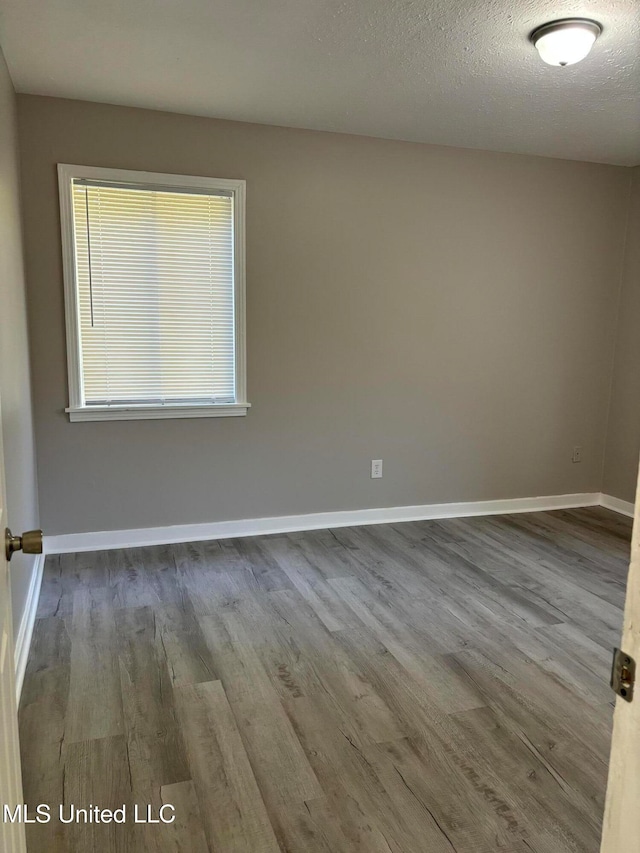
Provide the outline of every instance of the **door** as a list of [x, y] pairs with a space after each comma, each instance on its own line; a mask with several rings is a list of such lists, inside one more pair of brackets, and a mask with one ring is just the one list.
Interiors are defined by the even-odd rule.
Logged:
[[[7, 804], [12, 814], [16, 806], [22, 803], [22, 797], [15, 676], [15, 669], [9, 564], [6, 558], [4, 543], [4, 531], [7, 524], [6, 499], [2, 438], [0, 430], [0, 535], [0, 611], [0, 810]], [[21, 822], [11, 822], [3, 820], [4, 814], [0, 813], [0, 852], [22, 853], [26, 850], [24, 826]]]
[[[635, 695], [630, 703], [619, 697], [616, 703], [609, 770], [601, 853], [640, 853], [640, 683], [636, 682]], [[640, 676], [640, 480], [636, 498], [631, 551], [631, 559], [627, 585], [624, 621], [621, 649], [638, 663], [638, 676]]]

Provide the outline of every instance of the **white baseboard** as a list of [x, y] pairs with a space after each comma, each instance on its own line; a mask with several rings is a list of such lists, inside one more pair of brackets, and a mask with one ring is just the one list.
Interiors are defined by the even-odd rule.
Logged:
[[67, 553], [228, 538], [329, 528], [456, 517], [530, 512], [600, 505], [600, 493], [579, 493], [573, 494], [499, 500], [365, 509], [226, 521], [147, 528], [45, 536], [45, 553]]
[[16, 684], [17, 702], [19, 703], [25, 673], [29, 654], [35, 621], [43, 573], [45, 558], [45, 554], [37, 554], [34, 562], [26, 601], [19, 627], [14, 650], [15, 656]]
[[629, 517], [634, 517], [634, 504], [632, 503], [603, 493], [600, 496], [600, 505], [606, 508]]

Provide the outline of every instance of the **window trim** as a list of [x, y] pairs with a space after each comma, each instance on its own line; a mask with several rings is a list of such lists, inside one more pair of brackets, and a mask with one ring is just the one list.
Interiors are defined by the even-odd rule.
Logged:
[[[242, 180], [222, 179], [66, 164], [58, 164], [58, 176], [61, 224], [69, 398], [69, 406], [65, 409], [71, 421], [88, 421], [245, 416], [250, 406], [246, 397], [246, 226], [246, 182]], [[207, 404], [198, 405], [170, 404], [158, 405], [134, 404], [98, 406], [83, 404], [82, 372], [79, 325], [79, 292], [76, 283], [76, 273], [72, 186], [73, 179], [101, 180], [162, 187], [232, 192], [234, 200], [234, 229], [235, 403]]]

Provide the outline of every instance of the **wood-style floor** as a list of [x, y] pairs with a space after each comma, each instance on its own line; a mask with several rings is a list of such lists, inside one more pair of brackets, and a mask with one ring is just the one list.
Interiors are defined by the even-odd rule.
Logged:
[[[398, 524], [47, 558], [38, 619], [22, 695], [20, 716], [25, 797], [28, 804], [51, 803], [56, 817], [49, 824], [28, 826], [30, 853], [145, 851], [201, 853], [347, 853], [597, 853], [606, 779], [613, 697], [608, 685], [611, 650], [619, 642], [631, 522], [600, 508], [535, 514]], [[178, 819], [171, 826], [58, 824], [58, 804], [107, 808], [173, 804]]]

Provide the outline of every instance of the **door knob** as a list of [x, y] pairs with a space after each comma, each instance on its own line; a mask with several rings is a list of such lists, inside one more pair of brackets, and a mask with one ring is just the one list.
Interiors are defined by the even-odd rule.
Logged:
[[38, 554], [43, 552], [43, 535], [42, 530], [33, 530], [24, 532], [21, 536], [14, 536], [9, 528], [5, 528], [5, 547], [6, 559], [10, 561], [14, 552], [21, 550], [25, 553], [32, 554]]

